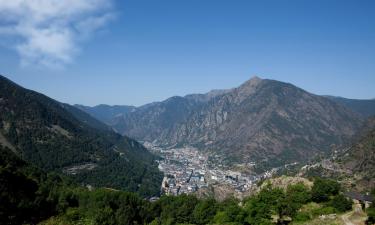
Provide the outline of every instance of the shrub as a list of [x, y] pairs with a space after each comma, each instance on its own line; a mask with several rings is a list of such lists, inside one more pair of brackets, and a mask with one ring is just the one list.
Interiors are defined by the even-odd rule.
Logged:
[[341, 194], [336, 196], [335, 196], [327, 205], [332, 207], [336, 209], [338, 213], [339, 212], [345, 212], [352, 209], [352, 201], [347, 199], [346, 197]]
[[327, 215], [336, 213], [336, 212], [335, 208], [329, 206], [325, 206], [327, 207], [324, 207], [313, 210], [313, 212], [312, 212], [314, 216]]
[[315, 181], [311, 191], [312, 199], [314, 201], [319, 203], [320, 202], [324, 202], [329, 201], [329, 200], [331, 196], [335, 196], [339, 193], [340, 189], [340, 184], [334, 180], [317, 178]]
[[304, 222], [310, 220], [311, 218], [309, 214], [310, 213], [304, 212], [299, 212], [295, 215], [294, 220], [295, 221], [300, 222]]

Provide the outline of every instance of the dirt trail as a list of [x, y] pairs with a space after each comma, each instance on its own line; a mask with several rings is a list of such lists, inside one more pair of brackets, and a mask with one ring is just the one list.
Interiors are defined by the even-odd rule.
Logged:
[[353, 206], [353, 210], [349, 212], [342, 215], [341, 218], [345, 225], [364, 225], [365, 218], [363, 218], [364, 214], [364, 213], [360, 204], [356, 204]]
[[351, 215], [352, 217], [353, 211], [350, 212], [345, 214], [341, 216], [341, 218], [343, 221], [345, 225], [355, 225], [357, 224], [352, 223], [349, 218]]

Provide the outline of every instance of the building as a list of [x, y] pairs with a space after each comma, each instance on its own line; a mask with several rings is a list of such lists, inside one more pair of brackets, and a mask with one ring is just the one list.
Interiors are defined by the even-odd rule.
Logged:
[[374, 198], [370, 195], [366, 194], [366, 195], [360, 193], [354, 192], [346, 192], [348, 193], [344, 193], [344, 194], [347, 198], [352, 199], [354, 203], [359, 203], [365, 207], [366, 208], [367, 208], [374, 202]]

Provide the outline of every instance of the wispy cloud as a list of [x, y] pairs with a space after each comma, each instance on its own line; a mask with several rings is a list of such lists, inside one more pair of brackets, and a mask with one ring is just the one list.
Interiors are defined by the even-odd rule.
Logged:
[[80, 51], [79, 45], [96, 31], [109, 22], [113, 17], [112, 0], [0, 0], [0, 37], [12, 37], [11, 46], [19, 53], [22, 65], [38, 65], [50, 67], [62, 66], [71, 62], [76, 55]]

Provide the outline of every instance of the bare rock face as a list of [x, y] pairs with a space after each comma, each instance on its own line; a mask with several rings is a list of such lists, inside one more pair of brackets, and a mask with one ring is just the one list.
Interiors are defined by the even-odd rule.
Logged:
[[154, 103], [140, 107], [121, 117], [117, 117], [112, 126], [120, 132], [141, 141], [147, 141], [162, 146], [169, 146], [190, 145], [206, 151], [210, 151], [215, 155], [223, 156], [222, 160], [232, 163], [245, 162], [264, 162], [274, 166], [301, 160], [306, 160], [318, 154], [330, 151], [333, 146], [342, 144], [353, 136], [362, 124], [362, 117], [347, 108], [327, 98], [311, 94], [291, 84], [254, 77], [237, 88], [211, 92], [201, 95], [190, 95], [183, 97], [173, 97], [162, 102]]

